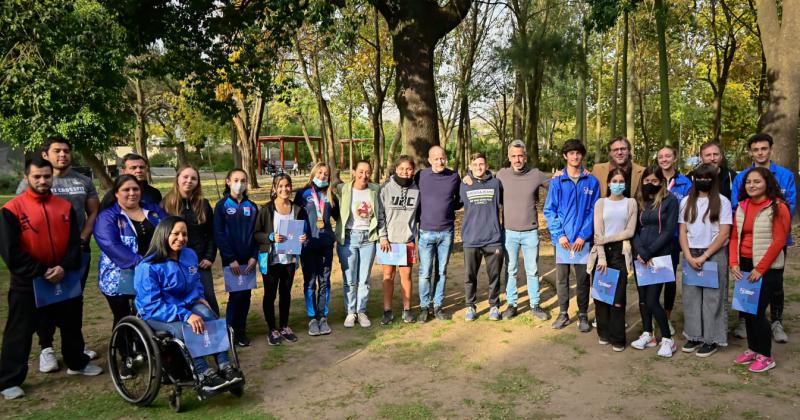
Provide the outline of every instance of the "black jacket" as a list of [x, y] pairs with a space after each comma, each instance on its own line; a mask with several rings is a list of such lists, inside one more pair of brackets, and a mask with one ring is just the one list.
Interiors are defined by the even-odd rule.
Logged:
[[654, 257], [662, 256], [671, 254], [673, 237], [678, 223], [679, 203], [675, 196], [669, 193], [657, 207], [651, 209], [652, 202], [647, 202], [640, 211], [633, 240], [634, 257], [641, 256], [643, 260], [648, 261]]
[[[254, 232], [254, 238], [259, 248], [259, 252], [264, 252], [271, 253], [274, 240], [273, 234], [274, 230], [274, 212], [275, 210], [274, 203], [270, 201], [259, 209]], [[304, 220], [304, 231], [307, 235], [310, 230], [306, 210], [292, 202], [292, 209], [294, 220]]]
[[[731, 198], [733, 182], [738, 173], [726, 167], [721, 167], [717, 178], [716, 178], [719, 183], [719, 192], [724, 196], [730, 200]], [[694, 183], [694, 170], [687, 175]]]
[[214, 237], [214, 232], [213, 223], [214, 219], [212, 209], [207, 199], [203, 199], [203, 211], [205, 216], [205, 220], [203, 224], [198, 224], [196, 216], [187, 199], [182, 199], [181, 204], [182, 210], [180, 216], [184, 218], [187, 222], [188, 234], [188, 242], [187, 246], [193, 250], [197, 254], [199, 262], [204, 259], [214, 263], [217, 253], [217, 249]]

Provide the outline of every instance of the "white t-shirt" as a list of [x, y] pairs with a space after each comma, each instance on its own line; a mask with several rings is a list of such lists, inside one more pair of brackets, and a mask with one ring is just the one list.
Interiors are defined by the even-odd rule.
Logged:
[[[293, 264], [296, 260], [294, 255], [284, 254], [278, 254], [277, 252], [273, 252], [272, 259], [272, 264]], [[279, 230], [280, 223], [283, 219], [289, 221], [294, 219], [293, 213], [291, 212], [285, 215], [281, 214], [277, 211], [274, 211], [273, 218], [273, 232], [278, 232]]]
[[346, 225], [346, 229], [361, 230], [369, 230], [370, 222], [374, 209], [371, 203], [370, 192], [369, 187], [359, 191], [353, 187], [352, 194], [350, 214]]
[[608, 198], [603, 198], [603, 221], [605, 228], [605, 235], [608, 236], [616, 235], [624, 230], [627, 222], [628, 202], [629, 198], [624, 198], [620, 200], [614, 201]]
[[710, 215], [704, 217], [706, 211], [709, 205], [709, 201], [707, 197], [698, 197], [696, 203], [697, 211], [697, 215], [694, 223], [688, 223], [685, 217], [686, 205], [688, 197], [683, 198], [680, 205], [679, 220], [679, 224], [686, 224], [688, 244], [690, 248], [704, 249], [709, 247], [716, 238], [720, 230], [720, 225], [732, 225], [732, 210], [730, 201], [724, 196], [720, 195], [720, 213], [718, 222], [712, 223], [709, 220]]

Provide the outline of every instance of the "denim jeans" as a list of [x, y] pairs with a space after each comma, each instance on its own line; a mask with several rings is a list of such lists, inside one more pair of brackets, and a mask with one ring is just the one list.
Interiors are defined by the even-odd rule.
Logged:
[[[167, 331], [176, 339], [183, 340], [183, 331], [182, 327], [184, 323], [179, 321], [175, 322], [164, 322], [152, 319], [145, 320], [155, 331]], [[205, 305], [201, 303], [195, 303], [190, 310], [194, 313], [201, 316], [204, 321], [216, 320], [217, 316]], [[207, 361], [202, 357], [198, 357], [192, 359], [196, 371], [201, 374], [205, 373], [209, 368]], [[218, 366], [229, 363], [229, 357], [226, 351], [214, 355], [216, 359]]]
[[306, 312], [309, 319], [314, 319], [327, 318], [329, 313], [330, 289], [330, 280], [333, 257], [333, 248], [331, 246], [317, 249], [312, 249], [306, 248], [301, 255], [302, 272], [304, 279], [304, 295], [306, 307]]
[[376, 242], [369, 241], [369, 231], [363, 230], [347, 230], [345, 237], [345, 245], [338, 245], [338, 253], [344, 280], [343, 284], [345, 309], [347, 314], [366, 313], [370, 286], [370, 274], [376, 252]]
[[446, 284], [446, 272], [454, 236], [453, 230], [441, 231], [428, 231], [420, 230], [419, 241], [420, 270], [419, 275], [419, 284], [420, 306], [423, 309], [428, 308], [430, 301], [431, 278], [434, 265], [434, 256], [438, 264], [438, 281], [435, 285], [434, 303], [434, 307], [441, 307], [443, 302]]
[[509, 306], [517, 306], [518, 291], [517, 289], [518, 255], [521, 247], [524, 262], [530, 306], [532, 308], [540, 303], [538, 268], [537, 260], [538, 260], [539, 241], [538, 230], [534, 229], [529, 231], [517, 231], [505, 229], [505, 247], [507, 254], [507, 274], [506, 299]]

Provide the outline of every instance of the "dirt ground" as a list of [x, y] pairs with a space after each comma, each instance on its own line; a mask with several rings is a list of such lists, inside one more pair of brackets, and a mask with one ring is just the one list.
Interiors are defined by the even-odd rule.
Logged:
[[[795, 418], [800, 400], [800, 345], [800, 304], [798, 251], [792, 248], [786, 278], [786, 325], [791, 343], [773, 345], [778, 367], [765, 374], [752, 374], [731, 362], [747, 343], [731, 337], [729, 346], [706, 360], [679, 352], [671, 360], [658, 357], [655, 349], [640, 351], [629, 348], [620, 354], [598, 344], [596, 333], [579, 333], [574, 323], [561, 331], [551, 330], [549, 322], [533, 320], [527, 311], [527, 295], [523, 286], [520, 301], [521, 315], [510, 321], [488, 321], [485, 272], [481, 274], [480, 319], [471, 323], [463, 321], [463, 253], [453, 254], [448, 271], [446, 310], [454, 315], [451, 321], [432, 321], [424, 325], [396, 322], [387, 328], [378, 325], [382, 307], [380, 266], [373, 267], [369, 311], [374, 325], [370, 328], [343, 329], [341, 273], [335, 260], [331, 320], [333, 334], [323, 337], [308, 337], [302, 297], [301, 275], [298, 271], [293, 292], [291, 327], [299, 334], [299, 342], [277, 347], [267, 346], [261, 305], [263, 288], [254, 292], [248, 329], [254, 345], [239, 352], [248, 381], [245, 399], [223, 396], [201, 403], [193, 401], [191, 390], [186, 394], [187, 416], [252, 418], [270, 415], [279, 418], [570, 418], [590, 417], [703, 419], [716, 418]], [[164, 387], [154, 407], [142, 409], [129, 406], [116, 396], [108, 374], [93, 378], [67, 377], [63, 371], [46, 375], [38, 372], [38, 353], [35, 349], [26, 385], [27, 398], [15, 401], [0, 401], [0, 417], [70, 417], [133, 418], [170, 416]], [[100, 363], [105, 364], [111, 316], [96, 287], [87, 288], [84, 329], [89, 346], [101, 353]], [[552, 312], [556, 312], [552, 247], [544, 246], [541, 253], [542, 305]], [[641, 330], [635, 288], [628, 287], [628, 340], [634, 340]], [[681, 331], [680, 296], [674, 316], [675, 327]], [[223, 305], [228, 298], [218, 280], [217, 295]], [[401, 310], [398, 291], [395, 293], [395, 314]], [[5, 271], [1, 283], [6, 289], [8, 276]], [[574, 297], [569, 312], [576, 311]]]

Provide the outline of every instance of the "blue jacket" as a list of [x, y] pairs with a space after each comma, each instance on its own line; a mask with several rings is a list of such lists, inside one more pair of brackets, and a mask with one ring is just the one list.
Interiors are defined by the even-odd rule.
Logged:
[[679, 202], [688, 195], [689, 191], [693, 185], [691, 179], [684, 175], [679, 173], [677, 173], [673, 183], [670, 189], [668, 184], [668, 190], [676, 197]]
[[[136, 234], [131, 222], [116, 202], [112, 206], [100, 212], [95, 221], [93, 233], [101, 253], [98, 266], [98, 282], [100, 290], [103, 294], [110, 296], [118, 296], [117, 289], [121, 270], [133, 269], [142, 258], [138, 253], [138, 244]], [[142, 202], [141, 205], [148, 219], [155, 226], [167, 215], [158, 205]]]
[[[318, 250], [321, 248], [326, 248], [331, 249], [336, 240], [334, 231], [331, 222], [332, 218], [338, 217], [337, 208], [333, 207], [333, 198], [329, 194], [325, 195], [324, 200], [323, 217], [324, 227], [320, 230], [317, 226], [317, 207], [314, 203], [314, 193], [321, 194], [315, 187], [311, 186], [302, 189], [298, 191], [293, 201], [297, 205], [305, 209], [307, 220], [309, 227], [309, 239], [302, 252]], [[328, 187], [328, 193], [332, 190]]]
[[[794, 176], [790, 170], [778, 165], [771, 161], [770, 164], [770, 170], [775, 177], [790, 209], [790, 213], [793, 217], [795, 213], [797, 198], [797, 191]], [[733, 183], [730, 199], [733, 213], [735, 215], [739, 200], [738, 198], [741, 186], [744, 183], [745, 177], [751, 168], [756, 166], [753, 164], [738, 173]], [[785, 244], [792, 245], [793, 241], [790, 233]]]
[[584, 175], [583, 171], [576, 185], [567, 174], [568, 169], [564, 168], [562, 176], [553, 178], [550, 184], [546, 201], [543, 211], [547, 221], [548, 228], [551, 234], [551, 240], [554, 245], [558, 245], [558, 241], [561, 236], [566, 236], [571, 245], [579, 237], [583, 239], [587, 245], [593, 241], [593, 218], [594, 206], [600, 195], [600, 183], [592, 174]]
[[168, 260], [161, 262], [154, 262], [152, 255], [147, 257], [136, 266], [134, 280], [136, 292], [135, 305], [139, 315], [144, 320], [151, 319], [167, 323], [181, 321], [186, 322], [192, 313], [190, 309], [198, 300], [204, 298], [204, 291], [198, 270], [198, 257], [192, 249], [186, 247], [180, 252], [178, 261]]
[[228, 266], [234, 261], [246, 265], [250, 258], [258, 259], [258, 247], [253, 237], [254, 229], [257, 218], [257, 205], [245, 197], [239, 203], [228, 194], [216, 203], [214, 214], [214, 238], [220, 253], [223, 266]]

